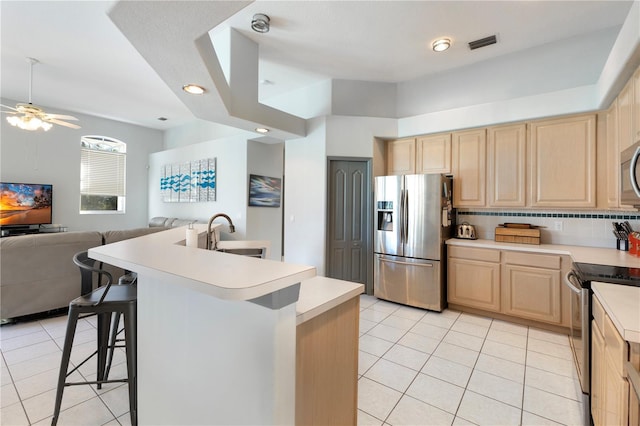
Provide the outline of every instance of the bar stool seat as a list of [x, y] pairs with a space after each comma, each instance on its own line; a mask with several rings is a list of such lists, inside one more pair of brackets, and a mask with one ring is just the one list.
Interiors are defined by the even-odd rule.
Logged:
[[[83, 283], [83, 288], [92, 288], [86, 286], [88, 280], [92, 282], [94, 273], [106, 279], [106, 284], [75, 299], [70, 302], [67, 325], [57, 388], [55, 406], [51, 425], [56, 426], [59, 417], [64, 389], [67, 386], [96, 384], [99, 389], [103, 383], [128, 382], [131, 425], [137, 425], [137, 296], [137, 285], [112, 285], [113, 279], [109, 272], [94, 267], [95, 261], [89, 258], [86, 251], [74, 255], [73, 262], [79, 266]], [[113, 349], [109, 341], [111, 319], [113, 314], [123, 316], [124, 327], [127, 369], [127, 378], [108, 380], [108, 372], [106, 368], [106, 360], [108, 351]], [[97, 350], [70, 371], [68, 371], [73, 342], [78, 319], [97, 314]], [[66, 378], [97, 354], [97, 372], [95, 381], [67, 382]]]

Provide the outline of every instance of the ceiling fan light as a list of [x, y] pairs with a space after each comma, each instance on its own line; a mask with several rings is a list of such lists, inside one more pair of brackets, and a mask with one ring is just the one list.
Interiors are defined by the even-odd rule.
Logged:
[[33, 131], [37, 130], [41, 128], [46, 131], [50, 130], [52, 128], [52, 124], [44, 121], [36, 117], [24, 116], [20, 117], [16, 116], [10, 116], [6, 119], [12, 126], [17, 127], [24, 130]]
[[432, 49], [437, 52], [441, 52], [446, 50], [450, 48], [451, 44], [451, 40], [447, 38], [442, 38], [437, 40], [432, 43]]

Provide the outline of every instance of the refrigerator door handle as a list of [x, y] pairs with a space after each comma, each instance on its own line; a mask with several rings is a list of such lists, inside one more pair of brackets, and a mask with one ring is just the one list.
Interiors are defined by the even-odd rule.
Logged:
[[406, 210], [405, 201], [405, 190], [401, 190], [400, 193], [400, 200], [399, 223], [400, 243], [403, 244], [405, 243], [405, 236], [404, 232], [405, 228], [404, 222], [405, 218], [405, 208]]
[[403, 222], [404, 238], [403, 243], [408, 243], [408, 223], [409, 209], [408, 202], [409, 204], [408, 195], [408, 190], [403, 190], [404, 196], [404, 203], [403, 218]]
[[429, 267], [433, 267], [435, 265], [428, 263], [417, 263], [405, 262], [393, 260], [382, 258], [379, 259], [383, 262], [392, 263], [404, 265], [417, 266]]

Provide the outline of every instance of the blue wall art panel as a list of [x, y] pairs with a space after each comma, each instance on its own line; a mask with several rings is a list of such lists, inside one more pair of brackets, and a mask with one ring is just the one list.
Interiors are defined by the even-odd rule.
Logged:
[[165, 165], [161, 170], [160, 185], [161, 197], [164, 202], [204, 202], [216, 200], [216, 158], [215, 158]]

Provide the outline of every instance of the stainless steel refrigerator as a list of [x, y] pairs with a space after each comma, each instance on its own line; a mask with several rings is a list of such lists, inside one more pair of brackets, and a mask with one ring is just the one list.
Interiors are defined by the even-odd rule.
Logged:
[[451, 236], [452, 222], [452, 178], [447, 176], [438, 174], [390, 176], [375, 177], [375, 248], [374, 295], [379, 298], [408, 305], [441, 312], [446, 307], [445, 284], [445, 269], [446, 263], [444, 241]]

